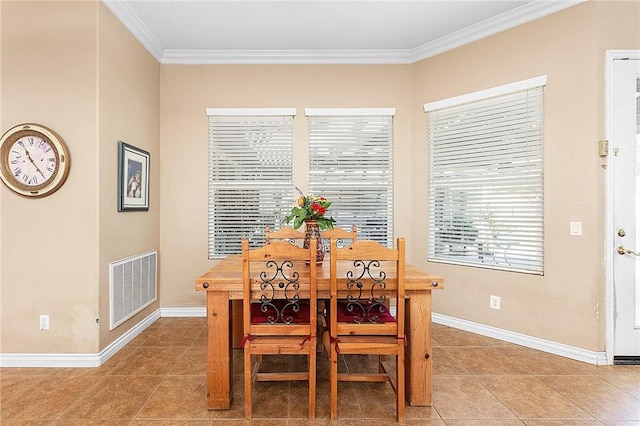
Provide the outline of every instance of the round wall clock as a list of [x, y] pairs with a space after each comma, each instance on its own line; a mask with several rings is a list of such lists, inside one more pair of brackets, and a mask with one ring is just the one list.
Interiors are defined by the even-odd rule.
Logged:
[[7, 131], [0, 140], [0, 176], [3, 182], [13, 191], [23, 196], [37, 198], [49, 195], [58, 190], [64, 183], [69, 173], [70, 161], [68, 150], [62, 138], [49, 128], [38, 124], [27, 123], [18, 125]]

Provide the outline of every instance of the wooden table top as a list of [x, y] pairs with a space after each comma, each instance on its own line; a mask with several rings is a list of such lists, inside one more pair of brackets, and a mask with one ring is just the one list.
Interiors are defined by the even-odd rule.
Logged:
[[[241, 299], [242, 291], [242, 257], [239, 253], [228, 256], [202, 275], [196, 279], [196, 291], [226, 291], [234, 293], [237, 298], [238, 291]], [[444, 281], [442, 277], [431, 274], [423, 269], [407, 263], [405, 265], [405, 292], [420, 291], [428, 291], [442, 289], [444, 288]], [[330, 260], [326, 258], [322, 265], [318, 265], [317, 274], [317, 284], [319, 292], [328, 292], [330, 284]], [[202, 285], [207, 283], [207, 289]], [[340, 263], [338, 266], [340, 276]]]

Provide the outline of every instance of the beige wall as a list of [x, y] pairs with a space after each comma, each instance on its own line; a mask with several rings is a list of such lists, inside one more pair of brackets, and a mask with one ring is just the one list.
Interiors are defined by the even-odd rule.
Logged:
[[[424, 262], [428, 250], [423, 243], [427, 229], [420, 229], [419, 238], [414, 239], [415, 260], [446, 279], [446, 290], [434, 294], [434, 312], [595, 351], [605, 350], [604, 295], [604, 171], [597, 153], [597, 140], [605, 138], [603, 101], [605, 48], [640, 49], [639, 2], [590, 2], [415, 64], [413, 80], [412, 130], [414, 145], [424, 139], [426, 125], [421, 107], [424, 103], [546, 74], [549, 82], [545, 88], [544, 168], [545, 190], [545, 276], [535, 276]], [[417, 184], [413, 189], [414, 200], [426, 193], [425, 157], [415, 156], [413, 169]], [[583, 222], [583, 236], [569, 236], [569, 221]], [[501, 311], [489, 309], [489, 295], [501, 296]], [[609, 28], [616, 28], [614, 35]]]
[[[604, 136], [604, 49], [640, 49], [639, 2], [589, 2], [412, 65], [158, 65], [100, 2], [16, 2], [0, 1], [1, 56], [0, 123], [3, 131], [16, 124], [32, 120], [52, 127], [64, 137], [71, 151], [72, 164], [68, 182], [55, 195], [39, 200], [26, 200], [0, 187], [0, 293], [0, 352], [96, 353], [159, 306], [153, 306], [113, 332], [108, 331], [108, 262], [159, 247], [160, 307], [204, 307], [204, 294], [194, 292], [194, 279], [215, 263], [207, 259], [207, 107], [296, 107], [296, 155], [304, 165], [306, 133], [305, 107], [395, 107], [395, 228], [397, 236], [408, 237], [408, 260], [445, 277], [447, 290], [435, 293], [433, 307], [436, 312], [595, 351], [604, 351], [604, 173], [595, 147]], [[545, 275], [541, 277], [426, 262], [426, 152], [424, 103], [541, 75], [548, 75], [545, 97]], [[116, 164], [118, 139], [151, 152], [151, 207], [148, 213], [116, 213]], [[583, 237], [568, 236], [569, 220], [583, 221]], [[51, 314], [51, 331], [38, 331], [38, 314]], [[488, 309], [489, 294], [502, 296], [502, 310]], [[296, 170], [296, 184], [306, 185], [305, 170]], [[27, 17], [33, 25], [21, 25]], [[48, 31], [29, 31], [34, 26]]]
[[[3, 184], [0, 188], [1, 262], [0, 353], [95, 353], [136, 323], [125, 324], [113, 333], [108, 333], [108, 263], [145, 250], [159, 248], [159, 171], [158, 164], [159, 130], [159, 65], [122, 26], [101, 2], [62, 2], [1, 1], [1, 70], [0, 125], [3, 132], [19, 123], [36, 122], [51, 127], [61, 135], [69, 147], [71, 159], [70, 175], [64, 186], [51, 196], [40, 199], [26, 199], [11, 192]], [[116, 213], [116, 196], [117, 144], [118, 138], [152, 152], [152, 176], [151, 207], [149, 214]], [[39, 331], [39, 314], [50, 314], [50, 331]]]
[[[96, 120], [96, 3], [4, 2], [0, 4], [2, 11], [2, 73], [1, 126], [4, 131], [20, 123], [35, 122], [51, 127], [65, 140], [70, 150], [71, 168], [66, 184], [51, 196], [41, 199], [25, 199], [11, 192], [4, 185], [0, 188], [2, 243], [1, 352], [97, 352], [97, 266], [95, 261], [98, 251], [96, 158], [98, 149], [95, 142]], [[39, 331], [39, 314], [50, 314], [50, 331]]]
[[[99, 188], [99, 245], [100, 249], [98, 261], [99, 275], [100, 349], [102, 349], [137, 323], [159, 308], [159, 299], [113, 331], [109, 331], [110, 310], [109, 299], [109, 263], [118, 260], [153, 250], [158, 250], [158, 266], [162, 261], [160, 244], [160, 65], [121, 24], [102, 2], [100, 2], [99, 42], [98, 115], [98, 145], [100, 172], [97, 177]], [[117, 212], [117, 179], [118, 140], [150, 152], [150, 205], [148, 212]], [[159, 284], [162, 277], [158, 274]]]

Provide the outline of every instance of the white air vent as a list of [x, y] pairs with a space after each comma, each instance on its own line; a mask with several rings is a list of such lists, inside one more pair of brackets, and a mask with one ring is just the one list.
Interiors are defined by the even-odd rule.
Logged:
[[152, 251], [110, 263], [110, 329], [112, 330], [156, 300], [157, 296], [157, 251]]

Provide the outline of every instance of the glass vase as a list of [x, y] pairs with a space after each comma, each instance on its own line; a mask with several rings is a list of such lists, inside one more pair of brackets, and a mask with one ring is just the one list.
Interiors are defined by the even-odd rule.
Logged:
[[306, 220], [305, 223], [306, 228], [305, 233], [305, 237], [303, 243], [303, 248], [309, 248], [311, 239], [316, 239], [316, 264], [322, 264], [324, 259], [324, 247], [321, 234], [319, 228], [317, 221], [313, 220]]

